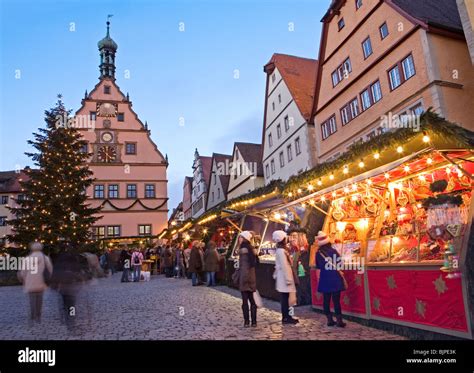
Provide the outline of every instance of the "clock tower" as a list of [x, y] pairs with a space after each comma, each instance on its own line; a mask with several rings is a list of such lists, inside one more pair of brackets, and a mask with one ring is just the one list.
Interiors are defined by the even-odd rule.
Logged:
[[99, 69], [100, 73], [99, 81], [90, 93], [86, 91], [81, 107], [76, 113], [76, 123], [88, 123], [89, 125], [78, 128], [87, 143], [87, 147], [82, 150], [90, 154], [89, 167], [94, 172], [95, 182], [87, 191], [92, 207], [102, 206], [101, 218], [93, 229], [93, 236], [98, 239], [122, 240], [132, 242], [141, 237], [156, 236], [167, 226], [167, 172], [168, 161], [159, 150], [151, 137], [151, 133], [147, 123], [143, 124], [134, 111], [128, 93], [124, 95], [116, 83], [115, 73], [116, 71], [115, 58], [118, 46], [110, 35], [110, 22], [107, 21], [106, 36], [98, 42], [100, 60]]

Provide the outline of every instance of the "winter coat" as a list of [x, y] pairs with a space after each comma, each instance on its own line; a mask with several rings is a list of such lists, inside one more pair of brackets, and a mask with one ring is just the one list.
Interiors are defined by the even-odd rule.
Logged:
[[289, 256], [284, 248], [277, 248], [276, 252], [275, 265], [275, 271], [273, 275], [276, 285], [276, 290], [281, 293], [287, 293], [296, 292], [296, 288], [292, 269], [289, 260]]
[[344, 290], [344, 285], [341, 276], [335, 268], [331, 265], [327, 263], [321, 252], [327, 257], [335, 264], [338, 265], [333, 259], [335, 255], [338, 259], [340, 257], [339, 253], [329, 244], [319, 246], [319, 249], [316, 255], [316, 266], [320, 271], [319, 281], [318, 286], [318, 292], [323, 293], [328, 293], [342, 291]]
[[173, 267], [173, 254], [171, 248], [166, 248], [164, 254], [164, 267]]
[[197, 247], [194, 246], [191, 250], [191, 252], [189, 262], [189, 266], [188, 271], [191, 273], [198, 273], [203, 271], [203, 259], [201, 250]]
[[204, 270], [208, 272], [218, 272], [220, 268], [219, 267], [219, 255], [216, 249], [214, 247], [213, 249], [209, 248], [205, 251], [204, 256]]
[[243, 242], [239, 249], [239, 268], [240, 272], [239, 281], [239, 291], [249, 291], [254, 292], [257, 290], [256, 283], [256, 273], [255, 250], [250, 243]]
[[44, 276], [45, 266], [50, 275], [51, 275], [53, 271], [53, 267], [51, 261], [48, 256], [44, 255], [41, 251], [37, 251], [32, 253], [26, 258], [29, 263], [30, 268], [25, 268], [21, 270], [18, 274], [20, 281], [22, 281], [25, 293], [36, 292], [42, 292], [46, 290], [47, 286], [44, 280]]

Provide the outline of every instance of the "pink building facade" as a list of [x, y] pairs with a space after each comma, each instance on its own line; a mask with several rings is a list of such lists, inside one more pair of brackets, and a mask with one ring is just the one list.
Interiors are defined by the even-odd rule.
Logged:
[[81, 107], [76, 113], [76, 123], [88, 145], [86, 151], [91, 154], [89, 165], [96, 179], [94, 183], [87, 191], [92, 207], [102, 206], [101, 218], [93, 228], [93, 235], [96, 239], [158, 235], [167, 225], [168, 202], [167, 187], [167, 170], [168, 162], [152, 140], [147, 124], [142, 122], [133, 110], [129, 96], [122, 93], [115, 80], [115, 55], [118, 45], [109, 37], [109, 21], [107, 27], [107, 36], [98, 43], [101, 61], [99, 81], [92, 91], [83, 98]]

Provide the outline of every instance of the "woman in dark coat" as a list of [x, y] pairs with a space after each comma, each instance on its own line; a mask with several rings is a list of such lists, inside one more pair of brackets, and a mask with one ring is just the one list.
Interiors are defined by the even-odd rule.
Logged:
[[192, 285], [194, 286], [201, 285], [200, 279], [200, 275], [203, 269], [203, 259], [201, 254], [200, 245], [201, 243], [198, 241], [194, 241], [193, 244], [190, 255], [189, 266], [188, 270], [192, 275]]
[[172, 277], [173, 273], [173, 258], [172, 250], [170, 245], [167, 245], [164, 254], [164, 259], [163, 257], [164, 263], [165, 273], [168, 278]]
[[[341, 257], [339, 254], [331, 245], [328, 237], [324, 232], [320, 231], [316, 239], [318, 243], [318, 250], [316, 254], [316, 267], [320, 270], [320, 274], [318, 288], [318, 292], [323, 293], [323, 302], [324, 312], [327, 317], [327, 325], [332, 326], [345, 327], [345, 324], [342, 319], [340, 299], [341, 293], [344, 289], [344, 283], [341, 275], [335, 267], [338, 263], [333, 260]], [[332, 297], [337, 323], [333, 320], [330, 308], [330, 303]]]
[[207, 286], [216, 286], [216, 281], [215, 276], [219, 269], [219, 255], [217, 251], [215, 242], [210, 240], [204, 253], [204, 269], [207, 273]]
[[239, 279], [239, 289], [242, 295], [242, 308], [244, 319], [244, 327], [248, 327], [250, 323], [249, 310], [249, 302], [250, 304], [250, 313], [252, 322], [251, 323], [252, 327], [257, 327], [257, 307], [254, 298], [254, 292], [257, 290], [256, 285], [256, 272], [255, 268], [257, 263], [256, 252], [250, 241], [252, 237], [252, 233], [248, 231], [242, 231], [239, 236], [239, 272], [240, 270]]

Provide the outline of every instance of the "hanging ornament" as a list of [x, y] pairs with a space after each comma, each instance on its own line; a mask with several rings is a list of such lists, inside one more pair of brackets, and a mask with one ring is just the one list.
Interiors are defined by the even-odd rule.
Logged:
[[406, 194], [402, 191], [400, 191], [400, 193], [398, 197], [397, 198], [397, 202], [400, 206], [404, 207], [408, 204], [409, 200]]
[[461, 224], [449, 224], [446, 226], [446, 230], [454, 237], [458, 237], [459, 236], [461, 232], [462, 226]]

